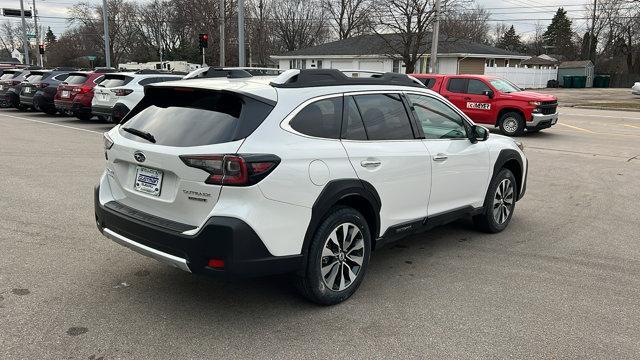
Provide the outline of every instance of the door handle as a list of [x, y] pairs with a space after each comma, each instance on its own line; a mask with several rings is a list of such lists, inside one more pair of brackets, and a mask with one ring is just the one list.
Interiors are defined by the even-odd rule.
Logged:
[[364, 160], [360, 163], [362, 167], [369, 168], [373, 168], [377, 167], [381, 165], [381, 161], [377, 160]]
[[464, 100], [471, 100], [471, 98], [469, 97], [464, 97]]
[[433, 157], [433, 160], [436, 161], [444, 161], [448, 159], [448, 156], [442, 153], [439, 153]]

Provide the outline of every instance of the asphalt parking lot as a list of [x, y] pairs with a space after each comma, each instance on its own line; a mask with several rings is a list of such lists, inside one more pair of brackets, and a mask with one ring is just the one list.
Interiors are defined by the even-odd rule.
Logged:
[[362, 288], [347, 302], [333, 307], [317, 307], [298, 296], [285, 276], [228, 282], [190, 275], [136, 254], [102, 237], [94, 224], [92, 191], [103, 169], [102, 133], [111, 127], [107, 124], [0, 109], [0, 330], [0, 358], [9, 359], [358, 358], [637, 358], [640, 351], [640, 138], [640, 113], [561, 108], [560, 123], [553, 128], [523, 137], [530, 163], [527, 195], [518, 204], [510, 228], [497, 235], [477, 233], [466, 219], [402, 241], [375, 252]]

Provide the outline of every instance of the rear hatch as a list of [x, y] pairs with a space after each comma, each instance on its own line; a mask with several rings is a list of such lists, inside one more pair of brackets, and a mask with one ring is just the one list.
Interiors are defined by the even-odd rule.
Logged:
[[[110, 132], [116, 143], [107, 152], [110, 170], [108, 178], [112, 193], [118, 202], [135, 209], [166, 219], [194, 226], [202, 226], [218, 200], [223, 184], [228, 184], [229, 180], [217, 174], [228, 159], [224, 154], [236, 154], [243, 140], [257, 128], [273, 109], [273, 105], [235, 93], [187, 88], [149, 87], [142, 101], [127, 116], [122, 124]], [[253, 162], [247, 161], [250, 167]]]
[[130, 89], [126, 89], [125, 86], [130, 83], [133, 78], [132, 76], [121, 74], [106, 74], [103, 79], [94, 89], [94, 97], [92, 102], [92, 106], [96, 106], [108, 108], [112, 108], [118, 100], [119, 96], [128, 95], [131, 91]]
[[12, 84], [11, 82], [13, 78], [20, 74], [23, 70], [5, 70], [0, 78], [0, 94], [1, 94], [5, 93]]
[[40, 89], [46, 87], [48, 84], [43, 83], [42, 81], [49, 73], [45, 71], [32, 71], [29, 77], [22, 82], [22, 86], [21, 90], [20, 95], [24, 97], [33, 97], [36, 92]]
[[88, 80], [90, 74], [81, 72], [71, 73], [68, 78], [58, 86], [56, 97], [56, 100], [72, 101], [78, 93], [84, 92], [88, 92], [92, 89], [88, 85], [83, 88], [84, 83]]

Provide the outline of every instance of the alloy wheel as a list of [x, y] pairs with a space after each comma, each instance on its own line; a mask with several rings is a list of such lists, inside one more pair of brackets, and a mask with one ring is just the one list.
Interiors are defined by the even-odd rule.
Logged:
[[503, 127], [507, 132], [511, 134], [516, 132], [518, 128], [518, 122], [515, 118], [511, 117], [507, 117], [503, 122]]
[[514, 201], [514, 190], [512, 182], [508, 179], [503, 179], [498, 186], [495, 193], [493, 203], [493, 211], [494, 219], [498, 224], [502, 224], [506, 222], [509, 216], [513, 209]]
[[364, 259], [364, 239], [361, 231], [354, 223], [344, 223], [338, 225], [331, 233], [325, 242], [320, 263], [322, 279], [325, 285], [330, 289], [334, 291], [343, 291], [353, 284], [357, 277], [361, 272]]

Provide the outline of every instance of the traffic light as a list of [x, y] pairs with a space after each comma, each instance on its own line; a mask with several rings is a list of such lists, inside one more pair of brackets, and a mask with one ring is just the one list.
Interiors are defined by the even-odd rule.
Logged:
[[39, 54], [45, 54], [45, 45], [43, 44], [39, 44]]
[[208, 47], [208, 41], [209, 35], [205, 33], [201, 33], [200, 35], [199, 33], [199, 45], [200, 49], [203, 49]]

